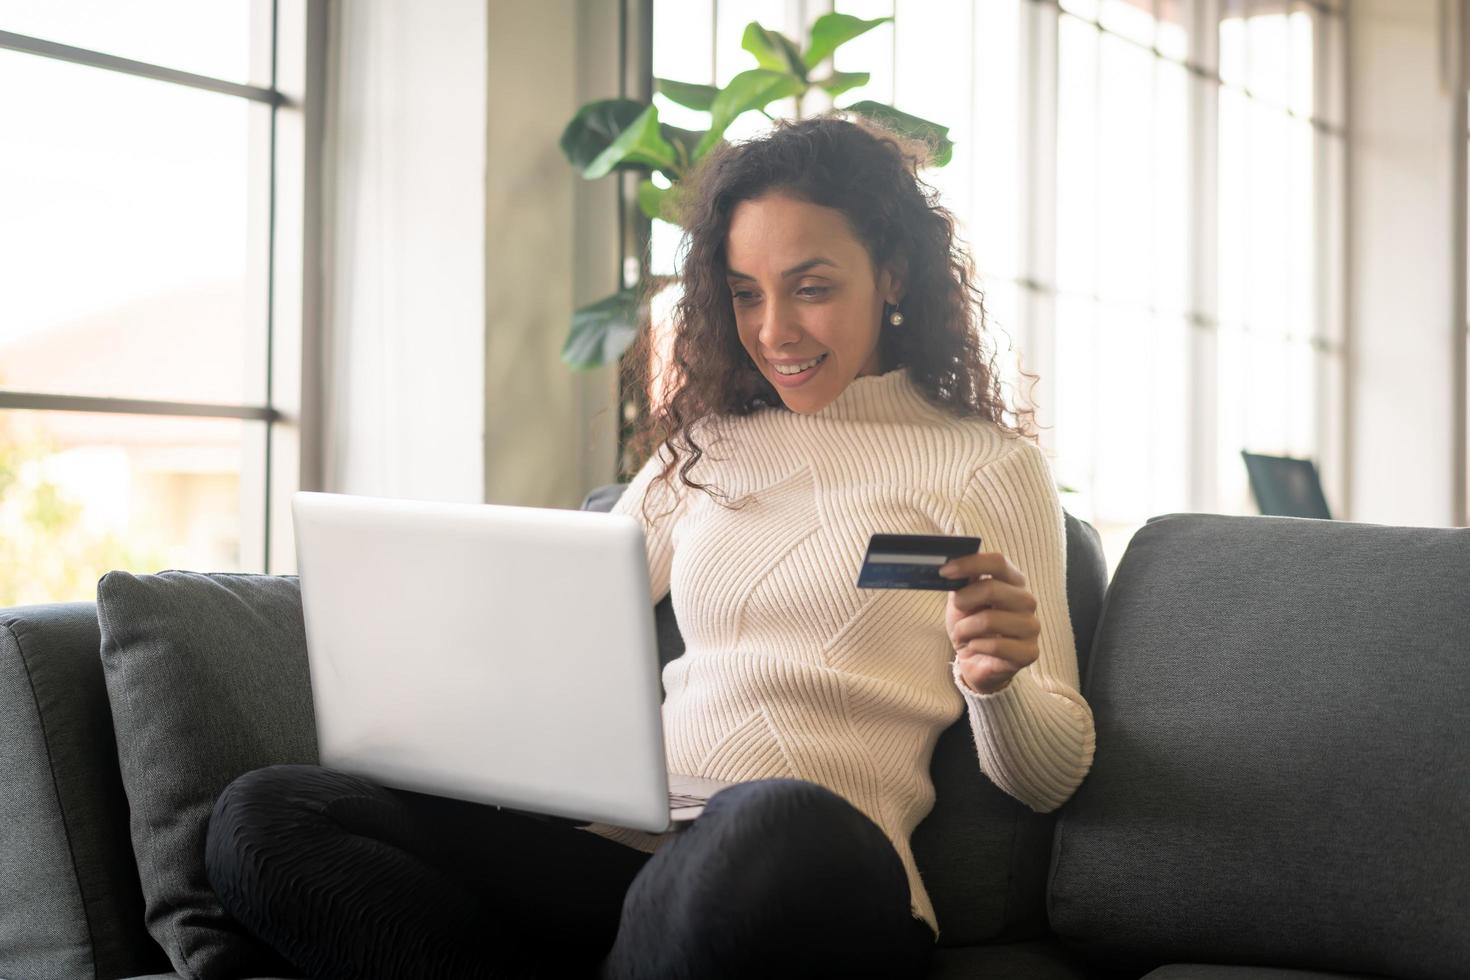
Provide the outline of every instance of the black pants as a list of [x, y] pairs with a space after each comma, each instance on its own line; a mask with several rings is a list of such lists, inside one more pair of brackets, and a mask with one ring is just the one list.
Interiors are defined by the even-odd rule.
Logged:
[[522, 977], [657, 978], [778, 977], [924, 977], [933, 951], [935, 934], [909, 911], [909, 887], [900, 859], [879, 827], [839, 795], [809, 780], [769, 779], [737, 784], [712, 796], [699, 818], [652, 856], [571, 826], [500, 808], [385, 788], [354, 776], [317, 766], [281, 765], [248, 772], [229, 785], [214, 805], [206, 845], [206, 871], [225, 908], [254, 934], [312, 978]]

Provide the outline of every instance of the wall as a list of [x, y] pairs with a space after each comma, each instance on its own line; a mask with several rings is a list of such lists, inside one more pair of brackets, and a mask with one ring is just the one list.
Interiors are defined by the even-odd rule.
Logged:
[[1441, 81], [1439, 7], [1435, 0], [1354, 0], [1348, 5], [1350, 173], [1348, 440], [1351, 493], [1348, 520], [1413, 526], [1463, 524], [1463, 437], [1455, 419], [1465, 411], [1456, 389], [1458, 334], [1463, 334], [1463, 310], [1456, 314], [1456, 284], [1463, 279], [1454, 206], [1464, 134], [1456, 130], [1456, 103]]
[[559, 358], [574, 308], [612, 293], [616, 286], [617, 236], [614, 179], [585, 182], [564, 158], [557, 144], [564, 128], [582, 102], [617, 95], [618, 4], [588, 0], [548, 0], [534, 4], [508, 0], [488, 0], [489, 105], [486, 135], [490, 175], [486, 205], [484, 400], [484, 498], [487, 502], [575, 508], [593, 486], [613, 481], [616, 383], [610, 367], [582, 373], [564, 365]]

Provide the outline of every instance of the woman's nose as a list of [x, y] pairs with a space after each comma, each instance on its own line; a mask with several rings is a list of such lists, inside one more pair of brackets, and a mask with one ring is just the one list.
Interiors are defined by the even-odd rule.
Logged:
[[775, 352], [799, 337], [800, 331], [792, 320], [791, 307], [780, 299], [771, 299], [765, 305], [759, 336], [759, 340], [766, 350]]

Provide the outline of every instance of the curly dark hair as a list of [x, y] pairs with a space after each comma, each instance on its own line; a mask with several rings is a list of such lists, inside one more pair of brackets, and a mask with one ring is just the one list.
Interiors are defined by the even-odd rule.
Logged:
[[[707, 418], [748, 415], [765, 408], [790, 411], [739, 341], [727, 278], [726, 241], [736, 204], [774, 192], [840, 211], [877, 269], [891, 268], [903, 279], [902, 327], [881, 326], [879, 344], [883, 372], [903, 367], [913, 385], [934, 405], [958, 417], [982, 417], [1013, 434], [1033, 439], [1034, 409], [1012, 412], [1022, 424], [1013, 427], [1002, 418], [1008, 411], [985, 332], [986, 312], [970, 252], [957, 235], [953, 213], [939, 204], [937, 191], [917, 175], [932, 159], [933, 146], [904, 137], [867, 118], [834, 110], [801, 120], [778, 120], [773, 129], [755, 139], [718, 145], [679, 185], [681, 223], [687, 232], [681, 247], [681, 291], [672, 308], [671, 377], [660, 379], [653, 363], [659, 342], [646, 315], [622, 362], [622, 381], [638, 407], [628, 448], [631, 458], [644, 462], [666, 442], [671, 456], [657, 480], [666, 484], [679, 459], [681, 441], [689, 455], [678, 471], [684, 485], [716, 495], [709, 485], [692, 481], [687, 474], [706, 452], [690, 431]], [[643, 310], [669, 279], [650, 281], [645, 288]], [[650, 409], [654, 384], [664, 387], [663, 398]]]

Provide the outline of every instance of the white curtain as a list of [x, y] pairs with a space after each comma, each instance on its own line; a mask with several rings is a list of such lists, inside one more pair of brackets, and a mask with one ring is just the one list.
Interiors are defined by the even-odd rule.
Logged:
[[437, 0], [433, 5], [397, 0], [355, 0], [330, 4], [324, 146], [323, 489], [333, 492], [469, 502], [483, 501], [484, 459], [486, 15], [484, 0]]

